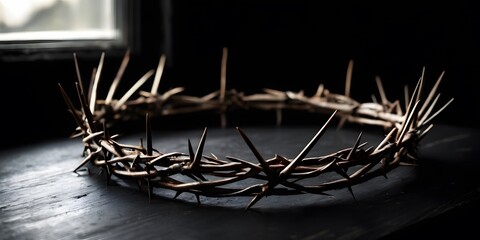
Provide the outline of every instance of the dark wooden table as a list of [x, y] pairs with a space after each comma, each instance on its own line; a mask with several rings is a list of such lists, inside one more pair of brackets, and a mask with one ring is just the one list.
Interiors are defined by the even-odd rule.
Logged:
[[[246, 197], [214, 198], [200, 197], [201, 204], [197, 205], [195, 195], [183, 194], [173, 200], [174, 193], [167, 190], [155, 189], [153, 200], [149, 201], [147, 192], [138, 189], [135, 184], [114, 177], [107, 186], [104, 176], [94, 173], [82, 176], [71, 172], [81, 161], [82, 142], [78, 139], [59, 139], [2, 151], [0, 155], [0, 239], [248, 239], [399, 239], [403, 237], [427, 236], [431, 237], [444, 236], [466, 237], [475, 232], [478, 221], [470, 216], [478, 217], [480, 193], [479, 130], [439, 125], [419, 145], [421, 166], [415, 167], [399, 167], [387, 175], [353, 187], [355, 200], [346, 188], [329, 192], [332, 196], [314, 195], [270, 196], [261, 200], [249, 210], [244, 210], [250, 199]], [[319, 129], [309, 126], [289, 126], [280, 128], [272, 127], [250, 127], [244, 128], [263, 156], [270, 157], [277, 153], [290, 158], [294, 157]], [[251, 159], [255, 159], [235, 129], [209, 129], [204, 154], [214, 153], [218, 156], [232, 155]], [[172, 151], [188, 152], [187, 139], [197, 143], [203, 129], [187, 129], [180, 131], [166, 131], [154, 132], [154, 148], [165, 152]], [[353, 145], [359, 130], [347, 129], [330, 129], [313, 150], [311, 155], [328, 153]], [[363, 139], [373, 145], [382, 138], [382, 134], [374, 131], [366, 131]], [[124, 142], [137, 144], [143, 134], [125, 136]]]

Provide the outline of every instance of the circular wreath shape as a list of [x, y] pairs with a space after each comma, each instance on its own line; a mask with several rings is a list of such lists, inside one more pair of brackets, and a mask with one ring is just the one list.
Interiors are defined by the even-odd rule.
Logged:
[[[262, 198], [271, 195], [325, 194], [330, 190], [346, 188], [353, 194], [351, 187], [368, 181], [378, 176], [384, 176], [401, 165], [418, 165], [416, 154], [418, 144], [433, 127], [432, 120], [452, 102], [453, 98], [440, 107], [436, 107], [441, 94], [437, 92], [443, 76], [443, 72], [428, 93], [424, 95], [424, 70], [410, 97], [405, 87], [405, 103], [403, 107], [399, 100], [388, 101], [380, 78], [376, 79], [381, 101], [359, 102], [350, 97], [351, 72], [354, 62], [350, 61], [347, 71], [345, 94], [332, 93], [321, 84], [314, 96], [306, 96], [303, 91], [298, 92], [267, 89], [262, 93], [247, 95], [234, 89], [226, 91], [227, 48], [224, 48], [221, 63], [220, 89], [204, 96], [182, 95], [183, 87], [173, 88], [163, 93], [157, 92], [165, 64], [165, 55], [161, 56], [157, 69], [148, 71], [118, 100], [113, 97], [129, 60], [129, 50], [126, 54], [104, 100], [97, 98], [97, 91], [104, 60], [103, 52], [97, 70], [91, 80], [88, 94], [84, 90], [75, 53], [74, 58], [77, 74], [76, 91], [80, 107], [76, 107], [64, 88], [59, 84], [60, 91], [70, 112], [78, 126], [71, 138], [82, 137], [84, 160], [72, 171], [77, 172], [88, 163], [105, 171], [108, 179], [113, 175], [135, 181], [141, 186], [146, 185], [150, 199], [155, 187], [176, 191], [175, 198], [182, 193], [191, 193], [198, 197], [223, 197], [248, 196], [253, 197], [245, 209], [250, 208]], [[254, 143], [240, 127], [235, 127], [256, 161], [247, 160], [234, 156], [219, 157], [213, 153], [206, 155], [202, 152], [206, 143], [208, 128], [204, 128], [196, 149], [188, 139], [188, 152], [163, 152], [153, 147], [152, 139], [151, 118], [161, 116], [183, 114], [214, 110], [220, 113], [221, 126], [226, 127], [226, 112], [234, 108], [251, 109], [276, 112], [277, 126], [281, 124], [282, 110], [293, 110], [327, 114], [328, 119], [294, 158], [287, 158], [277, 154], [271, 159], [264, 158], [257, 149]], [[370, 146], [363, 142], [361, 131], [356, 139], [352, 139], [353, 146], [320, 156], [306, 156], [324, 134], [334, 118], [339, 118], [339, 128], [346, 122], [383, 127], [385, 136], [378, 145]], [[109, 128], [117, 122], [130, 120], [139, 117], [145, 118], [146, 128], [145, 142], [142, 138], [139, 145], [125, 144], [117, 140], [118, 135], [110, 133]], [[138, 90], [153, 76], [153, 82], [150, 92]], [[327, 174], [334, 174], [334, 178], [318, 178]]]

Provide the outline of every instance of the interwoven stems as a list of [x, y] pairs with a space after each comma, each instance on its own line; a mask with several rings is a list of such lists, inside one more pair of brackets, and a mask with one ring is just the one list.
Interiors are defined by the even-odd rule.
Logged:
[[[98, 67], [90, 82], [89, 93], [85, 94], [76, 56], [74, 58], [78, 80], [76, 87], [80, 108], [76, 108], [64, 89], [59, 85], [63, 97], [78, 126], [72, 137], [82, 137], [84, 145], [84, 159], [74, 171], [75, 173], [88, 162], [107, 171], [107, 182], [111, 175], [138, 181], [140, 189], [142, 183], [147, 183], [149, 199], [155, 187], [173, 190], [177, 193], [175, 197], [184, 192], [195, 194], [199, 202], [199, 195], [211, 197], [254, 196], [246, 208], [248, 209], [266, 195], [323, 194], [330, 190], [346, 188], [353, 194], [351, 187], [387, 173], [399, 166], [417, 164], [415, 148], [432, 127], [431, 121], [452, 102], [453, 98], [440, 108], [435, 110], [440, 95], [437, 90], [443, 77], [443, 72], [427, 96], [423, 98], [424, 70], [411, 96], [405, 86], [405, 106], [403, 110], [399, 100], [390, 102], [387, 98], [379, 78], [376, 79], [381, 101], [375, 101], [364, 103], [357, 102], [350, 97], [350, 90], [353, 62], [349, 62], [347, 72], [345, 94], [334, 94], [320, 85], [316, 94], [310, 97], [298, 92], [265, 89], [264, 93], [249, 95], [234, 90], [226, 91], [227, 48], [224, 48], [221, 64], [221, 74], [220, 89], [202, 97], [182, 95], [183, 87], [174, 88], [162, 94], [157, 93], [165, 62], [165, 56], [161, 56], [157, 70], [149, 71], [143, 76], [118, 100], [113, 98], [116, 89], [129, 60], [129, 52], [127, 51], [105, 100], [97, 99], [97, 89], [104, 60], [104, 54], [102, 54]], [[150, 117], [210, 110], [220, 111], [222, 127], [226, 125], [226, 111], [234, 107], [275, 111], [277, 116], [277, 124], [281, 123], [282, 109], [293, 109], [301, 111], [331, 113], [327, 121], [299, 153], [292, 159], [277, 155], [269, 159], [264, 158], [244, 131], [237, 127], [239, 133], [258, 163], [233, 156], [220, 158], [213, 154], [202, 155], [207, 136], [207, 128], [204, 129], [195, 151], [188, 139], [188, 153], [176, 152], [163, 153], [153, 148]], [[361, 132], [351, 147], [319, 157], [307, 157], [310, 151], [325, 132], [333, 117], [340, 117], [339, 127], [346, 122], [381, 126], [387, 130], [385, 138], [375, 147], [366, 147], [366, 143], [361, 143]], [[109, 135], [108, 126], [116, 121], [123, 121], [142, 115], [146, 117], [146, 147], [140, 140], [140, 145], [129, 145], [118, 142], [115, 135]], [[140, 87], [155, 73], [151, 92], [139, 91]], [[135, 92], [140, 93], [137, 99], [130, 99]], [[335, 176], [334, 178], [321, 178], [327, 174]]]

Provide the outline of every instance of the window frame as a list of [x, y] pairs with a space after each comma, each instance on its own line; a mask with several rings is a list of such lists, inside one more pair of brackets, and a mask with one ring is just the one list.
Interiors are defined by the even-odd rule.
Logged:
[[127, 48], [134, 52], [139, 50], [140, 35], [133, 33], [139, 24], [138, 19], [138, 13], [139, 5], [138, 1], [122, 0], [114, 0], [115, 22], [115, 26], [117, 26], [119, 31], [119, 37], [115, 39], [82, 39], [74, 40], [29, 40], [7, 41], [0, 41], [0, 60], [11, 62], [40, 60], [38, 59], [48, 60], [71, 59], [72, 52], [81, 52], [85, 57], [91, 55], [97, 57], [99, 51], [107, 51], [112, 54], [122, 54]]

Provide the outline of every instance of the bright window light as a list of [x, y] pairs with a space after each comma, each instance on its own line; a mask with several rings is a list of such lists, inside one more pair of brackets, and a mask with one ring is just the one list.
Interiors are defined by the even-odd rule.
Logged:
[[117, 26], [115, 4], [115, 0], [0, 0], [0, 44], [7, 42], [32, 41], [79, 40], [115, 40], [121, 37], [119, 26]]

